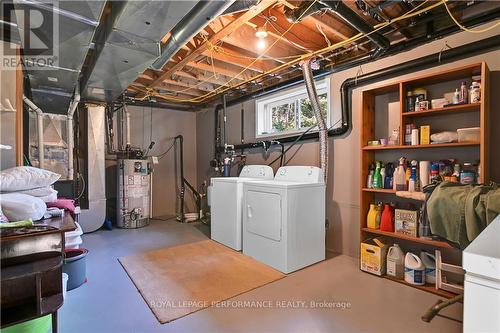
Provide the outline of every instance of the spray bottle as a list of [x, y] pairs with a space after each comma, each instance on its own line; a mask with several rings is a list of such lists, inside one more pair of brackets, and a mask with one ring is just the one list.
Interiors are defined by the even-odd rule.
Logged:
[[369, 167], [369, 173], [367, 179], [367, 188], [373, 188], [374, 169], [374, 167], [373, 162]]
[[378, 189], [382, 188], [383, 182], [382, 184], [381, 167], [381, 162], [379, 161], [376, 162], [376, 167], [375, 172], [373, 176], [373, 188]]

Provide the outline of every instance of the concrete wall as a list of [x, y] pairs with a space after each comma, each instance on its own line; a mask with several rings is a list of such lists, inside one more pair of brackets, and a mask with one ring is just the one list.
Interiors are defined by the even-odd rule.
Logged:
[[[180, 134], [184, 136], [184, 164], [185, 176], [195, 187], [197, 186], [196, 177], [196, 113], [168, 110], [155, 108], [128, 106], [131, 118], [131, 146], [147, 149], [151, 140], [156, 143], [149, 155], [156, 156], [166, 151], [171, 145], [174, 137]], [[176, 183], [178, 176], [178, 169], [175, 164], [174, 155], [179, 152], [172, 148], [168, 153], [161, 158], [159, 164], [154, 167], [153, 182], [153, 216], [158, 217], [175, 215], [177, 198]], [[111, 168], [111, 172], [107, 172], [107, 181], [109, 189], [107, 193], [108, 199], [112, 196], [116, 196], [115, 186], [112, 177], [116, 162], [108, 155], [107, 168]], [[186, 212], [193, 211], [193, 201], [188, 191], [186, 195], [187, 207]], [[152, 133], [151, 129], [151, 119], [152, 121]]]
[[[352, 118], [353, 116], [352, 131], [343, 137], [329, 138], [330, 153], [329, 180], [327, 191], [327, 217], [330, 225], [327, 235], [327, 249], [357, 257], [358, 256], [359, 242], [359, 232], [360, 144], [359, 135], [360, 123], [361, 91], [370, 88], [373, 84], [353, 90]], [[494, 149], [500, 142], [500, 132], [495, 130], [495, 124], [500, 124], [500, 94], [494, 94], [500, 85], [500, 51], [497, 50], [445, 65], [439, 65], [437, 61], [435, 67], [418, 73], [412, 73], [406, 77], [422, 74], [462, 65], [486, 61], [492, 73], [491, 92], [491, 124], [492, 128], [491, 161], [491, 175], [494, 180], [500, 181], [500, 166], [500, 155]], [[362, 74], [437, 52], [443, 49], [446, 41], [452, 48], [500, 33], [500, 27], [482, 35], [464, 33], [459, 33], [442, 40], [436, 41], [404, 53], [361, 66]], [[197, 113], [197, 153], [198, 183], [207, 180], [213, 174], [207, 162], [213, 157], [214, 119], [214, 112], [212, 108]], [[246, 142], [255, 141], [255, 101], [251, 100], [228, 109], [227, 135], [229, 144], [240, 144], [240, 116], [242, 106], [244, 110], [244, 138]], [[288, 158], [293, 157], [289, 165], [319, 165], [318, 143], [309, 141], [299, 144], [287, 154]], [[332, 115], [333, 123], [340, 118], [340, 86], [344, 80], [356, 76], [360, 68], [353, 68], [348, 70], [331, 75]], [[248, 164], [270, 162], [278, 153], [277, 149], [268, 156], [263, 156], [262, 149], [246, 150]], [[403, 76], [386, 81], [403, 79]], [[275, 172], [278, 164], [274, 164]], [[380, 81], [376, 85], [385, 83]]]

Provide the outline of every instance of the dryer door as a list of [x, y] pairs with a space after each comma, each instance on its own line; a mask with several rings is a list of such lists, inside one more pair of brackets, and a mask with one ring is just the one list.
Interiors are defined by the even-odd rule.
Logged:
[[246, 227], [248, 232], [276, 241], [281, 241], [282, 216], [281, 211], [281, 195], [277, 193], [272, 193], [254, 190], [248, 190], [246, 200], [245, 214], [247, 214], [247, 223]]

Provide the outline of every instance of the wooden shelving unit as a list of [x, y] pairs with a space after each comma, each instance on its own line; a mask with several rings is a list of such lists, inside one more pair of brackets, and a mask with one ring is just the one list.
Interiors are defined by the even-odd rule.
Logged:
[[429, 144], [423, 145], [397, 145], [389, 146], [391, 145], [383, 146], [366, 146], [361, 149], [365, 150], [394, 150], [413, 149], [417, 149], [440, 148], [447, 148], [460, 147], [475, 146], [479, 146], [481, 142], [454, 142], [452, 143]]
[[451, 298], [455, 296], [457, 296], [456, 295], [450, 292], [444, 290], [438, 289], [434, 289], [436, 288], [432, 285], [428, 284], [421, 286], [414, 285], [410, 284], [403, 280], [400, 280], [389, 276], [385, 276], [383, 277], [387, 279], [404, 285], [418, 289], [424, 291], [435, 294], [441, 297], [447, 298]]
[[[361, 115], [361, 123], [363, 127], [360, 132], [361, 153], [360, 228], [361, 241], [370, 237], [383, 236], [390, 240], [398, 240], [411, 249], [412, 243], [417, 248], [425, 247], [430, 250], [441, 249], [445, 251], [459, 251], [446, 242], [432, 239], [408, 236], [403, 234], [367, 228], [366, 219], [370, 204], [379, 201], [389, 202], [388, 196], [395, 195], [396, 191], [389, 189], [371, 189], [365, 187], [370, 164], [378, 160], [389, 162], [394, 160], [386, 160], [388, 155], [391, 159], [399, 152], [408, 159], [427, 160], [436, 160], [436, 155], [446, 158], [455, 158], [454, 153], [463, 156], [471, 156], [471, 160], [459, 160], [460, 163], [467, 162], [480, 158], [480, 170], [484, 183], [489, 181], [489, 162], [487, 149], [489, 132], [488, 123], [489, 116], [488, 107], [489, 71], [485, 63], [478, 63], [422, 76], [416, 76], [403, 81], [397, 80], [362, 92]], [[415, 112], [405, 112], [407, 91], [420, 87], [428, 89], [428, 99], [441, 97], [443, 92], [454, 91], [453, 85], [458, 86], [461, 80], [465, 80], [470, 84], [472, 75], [481, 75], [481, 103], [455, 105], [441, 108]], [[432, 135], [434, 127], [453, 126], [454, 122], [447, 119], [456, 119], [459, 114], [462, 127], [480, 127], [480, 142], [461, 142], [421, 145], [404, 145], [405, 124], [414, 123], [419, 126], [424, 125], [430, 125]], [[381, 101], [399, 102], [399, 122], [400, 140], [398, 145], [392, 146], [367, 146], [368, 142], [379, 138], [388, 125], [378, 123], [380, 116]], [[432, 286], [414, 286], [400, 280], [384, 277], [394, 281], [448, 298], [455, 295], [442, 290], [437, 290]], [[413, 199], [397, 198], [397, 200], [418, 203]], [[455, 130], [461, 127], [450, 127], [438, 130]], [[387, 122], [388, 116], [381, 118]], [[388, 113], [390, 108], [385, 104]], [[433, 89], [437, 90], [433, 96]], [[429, 154], [433, 157], [424, 157]]]

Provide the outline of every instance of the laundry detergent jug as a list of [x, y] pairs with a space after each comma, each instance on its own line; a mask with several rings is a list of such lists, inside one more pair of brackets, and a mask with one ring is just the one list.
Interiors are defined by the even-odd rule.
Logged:
[[425, 267], [425, 279], [426, 283], [428, 283], [435, 284], [436, 280], [436, 269], [435, 256], [427, 252], [423, 251], [420, 254], [420, 258], [422, 261]]
[[387, 254], [387, 275], [394, 277], [398, 279], [404, 279], [405, 270], [404, 269], [404, 253], [401, 249], [398, 244], [395, 244], [389, 248]]
[[417, 285], [425, 285], [425, 267], [421, 259], [416, 255], [408, 251], [405, 258], [405, 281], [410, 284]]

